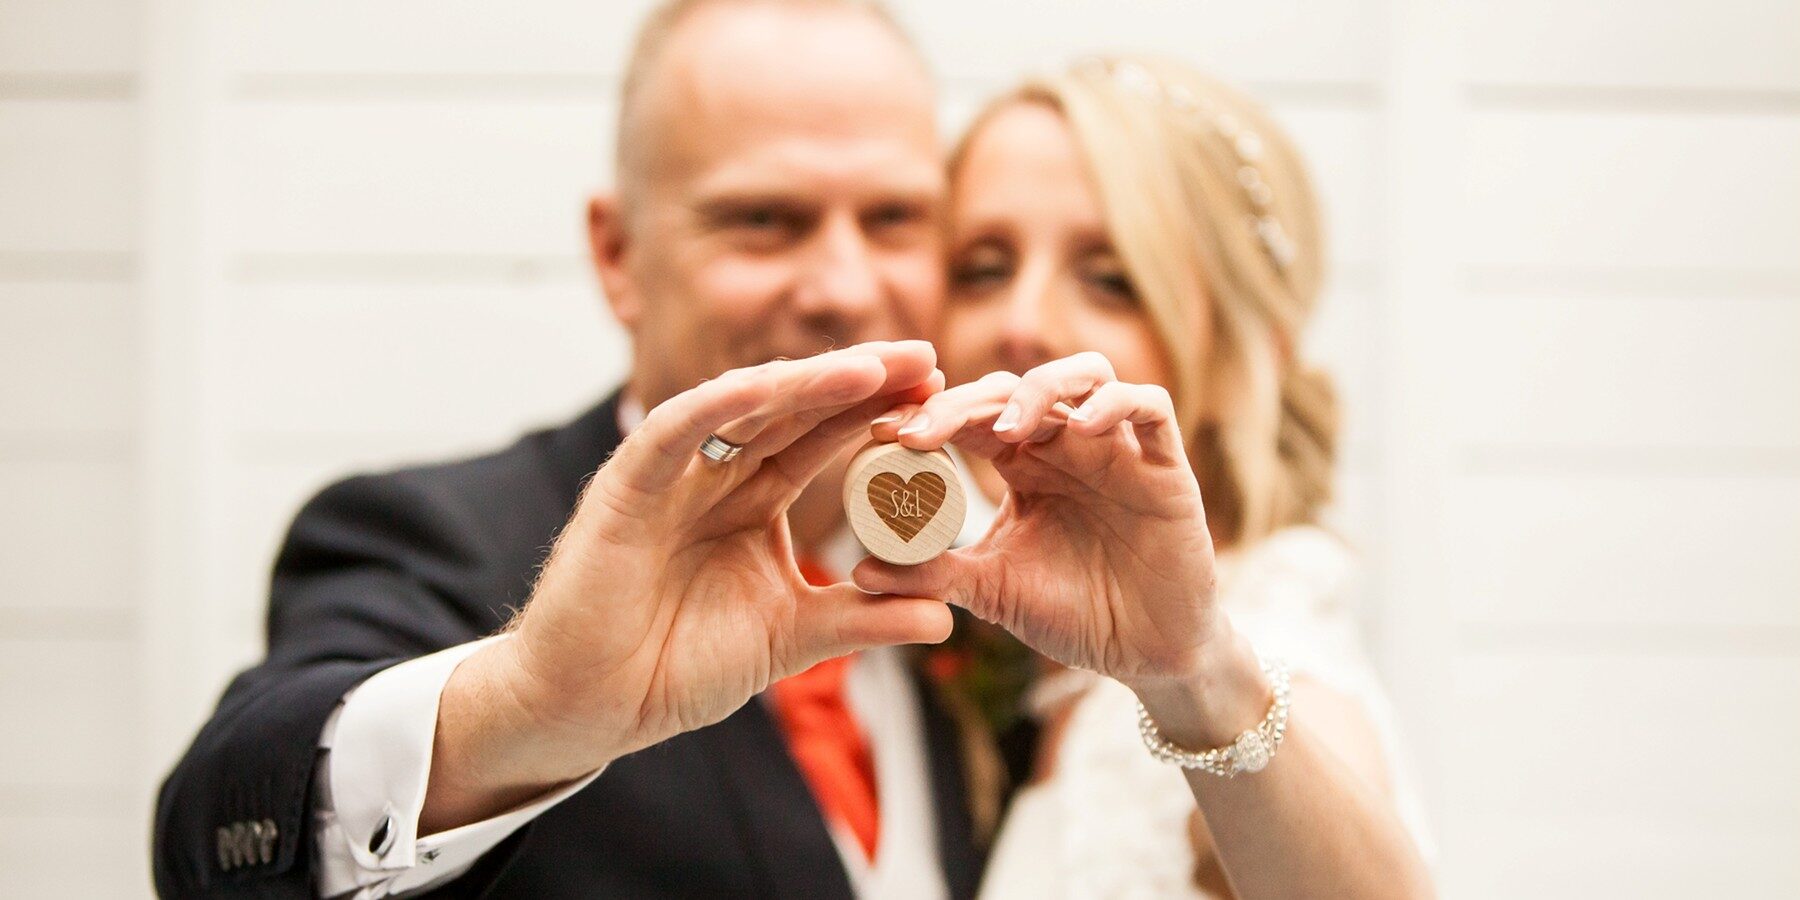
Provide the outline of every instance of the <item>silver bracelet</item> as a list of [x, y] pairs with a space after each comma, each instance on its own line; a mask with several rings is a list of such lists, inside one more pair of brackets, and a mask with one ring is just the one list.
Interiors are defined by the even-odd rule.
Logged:
[[1230, 745], [1202, 751], [1185, 750], [1169, 742], [1162, 734], [1140, 699], [1137, 707], [1140, 733], [1150, 754], [1160, 761], [1189, 769], [1196, 769], [1229, 779], [1244, 772], [1253, 773], [1263, 770], [1273, 757], [1285, 734], [1290, 706], [1290, 682], [1288, 667], [1280, 661], [1264, 661], [1261, 667], [1272, 683], [1274, 699], [1269, 711], [1257, 726], [1240, 734]]

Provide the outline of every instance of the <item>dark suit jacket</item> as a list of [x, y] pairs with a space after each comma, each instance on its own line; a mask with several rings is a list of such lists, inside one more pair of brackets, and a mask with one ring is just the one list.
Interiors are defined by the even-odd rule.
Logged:
[[[553, 537], [572, 512], [582, 483], [620, 443], [615, 396], [563, 428], [529, 434], [507, 450], [477, 459], [346, 480], [324, 490], [298, 514], [276, 563], [270, 602], [267, 659], [232, 681], [214, 714], [161, 789], [155, 822], [154, 868], [157, 890], [164, 896], [312, 897], [314, 773], [319, 733], [340, 698], [363, 679], [396, 663], [495, 632], [525, 600]], [[475, 897], [851, 897], [849, 884], [817, 807], [763, 704], [751, 702], [723, 721], [618, 760], [597, 780], [514, 835], [440, 894]], [[971, 827], [957, 735], [949, 717], [928, 698], [924, 712], [940, 853], [953, 896], [973, 896], [981, 864]]]

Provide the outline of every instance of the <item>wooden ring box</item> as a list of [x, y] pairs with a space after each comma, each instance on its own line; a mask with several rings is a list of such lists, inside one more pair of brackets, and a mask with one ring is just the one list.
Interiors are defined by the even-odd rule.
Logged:
[[844, 507], [852, 530], [871, 555], [895, 565], [915, 565], [930, 560], [948, 549], [961, 531], [966, 511], [965, 489], [952, 459], [945, 450], [916, 451], [894, 443], [878, 443], [861, 450], [850, 462], [844, 485]]

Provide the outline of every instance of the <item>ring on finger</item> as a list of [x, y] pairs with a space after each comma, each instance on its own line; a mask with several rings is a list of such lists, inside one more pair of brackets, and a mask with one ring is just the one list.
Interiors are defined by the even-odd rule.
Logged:
[[699, 453], [712, 461], [719, 463], [726, 463], [736, 458], [744, 450], [744, 445], [733, 443], [722, 438], [715, 433], [709, 435], [699, 448]]

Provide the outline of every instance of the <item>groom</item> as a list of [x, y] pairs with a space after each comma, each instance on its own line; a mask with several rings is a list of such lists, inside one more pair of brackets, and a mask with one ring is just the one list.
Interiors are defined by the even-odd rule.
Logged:
[[594, 262], [612, 308], [634, 340], [629, 385], [574, 422], [480, 459], [351, 479], [328, 488], [299, 513], [277, 561], [270, 599], [268, 658], [237, 678], [160, 793], [154, 842], [156, 886], [164, 896], [370, 897], [429, 889], [447, 896], [972, 896], [980, 869], [956, 727], [891, 645], [943, 640], [951, 615], [938, 601], [874, 597], [844, 583], [856, 555], [844, 537], [834, 467], [882, 411], [942, 387], [929, 344], [863, 342], [930, 334], [942, 296], [938, 230], [943, 188], [930, 82], [916, 53], [880, 11], [852, 0], [676, 0], [655, 11], [639, 36], [622, 96], [616, 196], [597, 197], [589, 212]]

